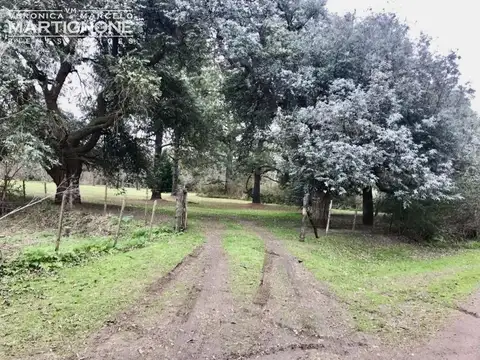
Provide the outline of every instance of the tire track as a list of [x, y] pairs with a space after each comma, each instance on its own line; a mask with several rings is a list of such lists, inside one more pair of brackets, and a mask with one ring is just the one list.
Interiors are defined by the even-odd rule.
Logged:
[[[221, 308], [216, 313], [210, 305], [217, 306], [227, 302], [223, 297], [223, 277], [217, 275], [227, 271], [227, 265], [222, 265], [222, 261], [217, 261], [222, 258], [221, 237], [222, 229], [214, 225], [210, 230], [205, 244], [189, 255], [171, 271], [149, 287], [144, 298], [128, 311], [121, 314], [111, 321], [97, 334], [91, 338], [81, 358], [86, 359], [180, 359], [201, 358], [194, 355], [210, 342], [212, 333], [208, 331], [210, 323], [218, 318]], [[219, 294], [213, 302], [211, 294]]]
[[207, 267], [204, 271], [205, 277], [202, 289], [191, 314], [181, 330], [175, 342], [176, 354], [176, 360], [190, 359], [217, 358], [222, 355], [222, 324], [226, 324], [232, 315], [233, 309], [233, 300], [231, 299], [228, 281], [228, 266], [221, 242], [221, 236], [217, 233], [210, 236], [210, 240], [207, 245]]
[[214, 360], [262, 359], [266, 360], [315, 359], [355, 359], [375, 357], [358, 357], [368, 346], [358, 338], [351, 335], [352, 330], [344, 310], [326, 288], [318, 283], [311, 274], [304, 270], [301, 264], [284, 250], [280, 243], [266, 230], [247, 222], [246, 228], [259, 235], [265, 243], [264, 264], [260, 283], [253, 299], [233, 299], [230, 289], [228, 260], [222, 246], [223, 229], [217, 224], [209, 224], [207, 239], [203, 247], [185, 258], [177, 267], [149, 287], [144, 299], [128, 312], [123, 313], [90, 340], [85, 351], [71, 359], [110, 360], [163, 360]]
[[262, 271], [262, 275], [258, 290], [254, 298], [253, 303], [262, 306], [266, 305], [270, 296], [270, 286], [269, 279], [271, 276], [273, 265], [273, 256], [274, 256], [271, 252], [265, 251], [264, 262]]
[[262, 323], [268, 324], [258, 336], [263, 344], [249, 353], [244, 353], [237, 358], [260, 358], [278, 353], [278, 358], [286, 359], [293, 358], [300, 352], [308, 350], [310, 355], [327, 359], [326, 354], [330, 353], [341, 358], [356, 358], [357, 354], [367, 352], [368, 345], [364, 336], [357, 334], [347, 310], [343, 308], [342, 304], [328, 291], [327, 287], [319, 283], [310, 272], [306, 271], [300, 263], [283, 248], [281, 244], [270, 232], [254, 224], [245, 221], [244, 225], [265, 241], [265, 255], [264, 270], [255, 303], [262, 305]]

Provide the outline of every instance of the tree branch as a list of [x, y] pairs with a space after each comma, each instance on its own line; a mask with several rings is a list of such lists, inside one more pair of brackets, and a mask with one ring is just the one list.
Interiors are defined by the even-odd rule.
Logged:
[[62, 89], [66, 79], [69, 74], [73, 71], [73, 67], [71, 63], [67, 61], [63, 61], [61, 65], [59, 70], [56, 76], [54, 86], [52, 87], [51, 94], [54, 100], [57, 101], [59, 95]]
[[78, 141], [101, 130], [105, 129], [109, 127], [114, 124], [117, 119], [121, 117], [122, 113], [120, 110], [118, 110], [106, 116], [101, 116], [94, 119], [85, 127], [82, 129], [75, 131], [70, 134], [69, 138], [72, 142], [74, 141]]
[[165, 56], [165, 51], [162, 45], [162, 50], [160, 50], [152, 56], [151, 60], [148, 62], [147, 66], [152, 67], [159, 63]]
[[74, 148], [75, 153], [86, 153], [90, 151], [95, 147], [99, 140], [102, 133], [101, 130], [99, 130], [91, 135], [89, 139], [85, 144], [78, 147]]
[[263, 175], [263, 177], [274, 182], [279, 183], [279, 181], [269, 177], [270, 176]]
[[[30, 60], [27, 60], [27, 62], [28, 66], [32, 69], [33, 75], [32, 77], [40, 82], [41, 87], [44, 94], [46, 97], [49, 93], [48, 86], [49, 80], [46, 74], [38, 68], [35, 62]], [[26, 58], [25, 55], [21, 55], [25, 58]]]

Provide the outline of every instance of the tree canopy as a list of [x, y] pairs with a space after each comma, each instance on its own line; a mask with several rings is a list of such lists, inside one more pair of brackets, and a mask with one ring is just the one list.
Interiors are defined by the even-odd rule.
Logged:
[[[397, 199], [405, 206], [416, 200], [441, 200], [457, 198], [456, 180], [478, 160], [478, 117], [469, 104], [474, 91], [461, 82], [457, 53], [442, 54], [433, 50], [428, 35], [415, 39], [410, 35], [408, 26], [393, 14], [374, 13], [362, 18], [349, 14], [342, 16], [330, 14], [321, 0], [264, 0], [254, 3], [243, 0], [198, 2], [194, 0], [176, 1], [128, 0], [114, 5], [107, 0], [100, 0], [86, 4], [74, 1], [52, 2], [23, 2], [19, 9], [81, 8], [87, 6], [92, 9], [123, 8], [135, 13], [134, 35], [129, 39], [118, 37], [107, 38], [88, 33], [78, 37], [52, 37], [32, 36], [27, 42], [4, 35], [1, 41], [0, 122], [3, 132], [20, 133], [30, 138], [45, 155], [54, 154], [55, 162], [42, 163], [61, 191], [64, 183], [77, 184], [84, 165], [100, 168], [106, 178], [127, 172], [152, 188], [152, 198], [160, 197], [166, 173], [172, 175], [171, 187], [174, 194], [185, 173], [203, 177], [209, 167], [223, 174], [226, 191], [236, 176], [245, 180], [253, 178], [252, 202], [261, 202], [260, 183], [266, 178], [283, 182], [301, 200], [305, 191], [316, 196], [321, 209], [331, 196], [367, 194], [374, 188]], [[73, 80], [81, 82], [82, 89], [75, 98], [79, 112], [71, 112], [60, 100], [71, 93]]]

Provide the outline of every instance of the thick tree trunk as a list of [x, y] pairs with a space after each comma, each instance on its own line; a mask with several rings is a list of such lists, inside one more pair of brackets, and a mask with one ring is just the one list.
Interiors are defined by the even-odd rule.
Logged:
[[68, 190], [72, 192], [72, 204], [81, 204], [81, 198], [79, 186], [81, 172], [83, 163], [79, 160], [67, 160], [63, 164], [57, 165], [48, 170], [48, 174], [50, 175], [56, 185], [55, 203], [61, 204], [62, 200], [63, 193]]
[[161, 164], [161, 157], [163, 145], [163, 128], [156, 131], [155, 136], [155, 150], [153, 168], [153, 173], [151, 181], [152, 181], [151, 188], [151, 200], [161, 199], [161, 184], [162, 186], [161, 179], [162, 181], [161, 175], [159, 171]]
[[171, 195], [174, 196], [176, 196], [178, 188], [179, 180], [179, 161], [177, 156], [175, 155], [173, 162], [172, 181], [172, 191]]
[[252, 195], [252, 203], [256, 204], [260, 204], [261, 202], [260, 184], [261, 182], [261, 168], [256, 168], [254, 174], [254, 183]]
[[178, 193], [177, 192], [179, 184], [179, 151], [180, 145], [178, 137], [178, 135], [175, 135], [173, 150], [173, 159], [172, 180], [172, 190], [171, 195], [174, 196]]
[[373, 194], [372, 187], [368, 187], [363, 189], [363, 224], [368, 226], [372, 226], [374, 221], [374, 213]]
[[161, 195], [161, 191], [156, 189], [154, 190], [152, 190], [151, 192], [152, 196], [151, 194], [151, 200], [162, 199]]
[[328, 220], [329, 206], [331, 198], [331, 195], [320, 190], [314, 190], [311, 201], [312, 205], [312, 220], [315, 225], [322, 228], [326, 228]]
[[175, 231], [178, 232], [185, 231], [187, 228], [187, 193], [186, 189], [182, 189], [178, 188], [177, 191], [176, 207], [175, 224]]

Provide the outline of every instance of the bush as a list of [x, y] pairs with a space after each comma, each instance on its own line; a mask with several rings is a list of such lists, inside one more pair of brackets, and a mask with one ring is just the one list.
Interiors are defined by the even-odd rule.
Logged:
[[421, 241], [446, 242], [477, 238], [480, 227], [480, 182], [477, 181], [475, 176], [467, 175], [457, 181], [457, 185], [460, 196], [457, 199], [448, 201], [415, 201], [408, 208], [404, 208], [403, 204], [390, 198], [386, 198], [384, 202], [381, 210], [391, 215], [392, 228], [397, 231], [413, 239]]
[[285, 204], [289, 203], [289, 198], [285, 191], [282, 190], [278, 187], [269, 187], [271, 188], [264, 189], [262, 190], [260, 195], [262, 204], [263, 203], [270, 204]]
[[91, 258], [99, 256], [114, 250], [111, 241], [98, 241], [85, 243], [69, 251], [61, 252], [54, 252], [53, 250], [39, 249], [27, 249], [19, 256], [13, 260], [4, 264], [0, 264], [0, 275], [14, 275], [25, 272], [50, 272], [63, 267], [68, 266], [78, 265], [85, 262]]
[[244, 199], [246, 195], [245, 195], [243, 187], [239, 184], [232, 183], [229, 187], [228, 192], [225, 189], [225, 182], [219, 181], [212, 184], [206, 184], [197, 186], [197, 195], [200, 196], [214, 198]]

